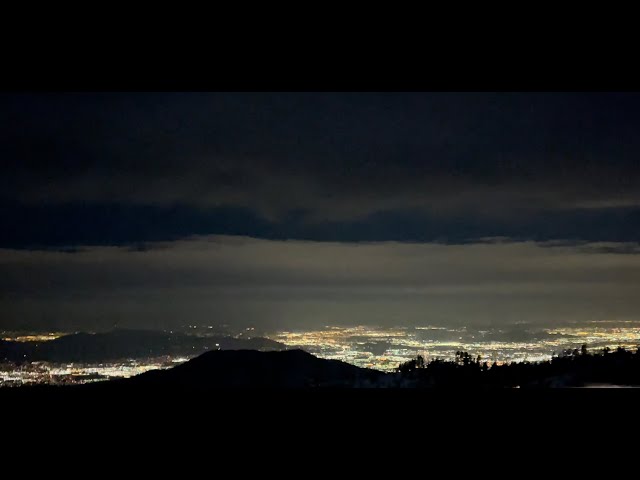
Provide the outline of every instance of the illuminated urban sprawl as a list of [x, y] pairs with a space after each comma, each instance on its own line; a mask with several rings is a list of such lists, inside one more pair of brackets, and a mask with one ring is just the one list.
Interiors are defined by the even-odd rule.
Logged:
[[395, 369], [400, 363], [420, 355], [428, 359], [454, 360], [457, 351], [468, 351], [474, 358], [480, 356], [484, 361], [502, 363], [506, 362], [543, 361], [551, 358], [555, 354], [561, 354], [564, 350], [579, 348], [584, 344], [593, 349], [612, 347], [636, 348], [640, 343], [640, 324], [628, 322], [614, 326], [602, 322], [595, 325], [533, 330], [513, 335], [513, 331], [500, 329], [474, 330], [463, 327], [456, 329], [429, 326], [405, 328], [341, 327], [329, 327], [317, 330], [280, 332], [269, 337], [292, 348], [302, 348], [322, 358], [341, 360], [362, 367], [389, 371]]
[[17, 365], [6, 363], [0, 363], [0, 386], [14, 386], [44, 384], [66, 385], [79, 384], [118, 378], [128, 378], [152, 370], [166, 369], [189, 360], [185, 357], [174, 358], [163, 357], [138, 360], [126, 360], [110, 363], [88, 364], [75, 363], [53, 364], [46, 362], [33, 362]]
[[[238, 339], [258, 335], [281, 343], [285, 349], [300, 348], [322, 358], [340, 360], [357, 366], [391, 372], [401, 363], [421, 354], [427, 360], [434, 359], [455, 360], [457, 351], [465, 351], [490, 363], [533, 361], [543, 361], [568, 350], [579, 348], [584, 344], [595, 350], [606, 347], [636, 349], [640, 344], [640, 322], [596, 322], [552, 328], [497, 328], [475, 329], [465, 327], [455, 328], [428, 326], [387, 328], [366, 326], [342, 327], [328, 327], [317, 329], [268, 332], [255, 332], [253, 326], [228, 335]], [[131, 377], [151, 370], [166, 369], [190, 360], [194, 355], [188, 355], [125, 359], [101, 363], [72, 363], [26, 362], [19, 364], [0, 361], [0, 386], [13, 386], [43, 384], [75, 384]], [[62, 336], [64, 332], [36, 333], [2, 332], [1, 340], [19, 342], [46, 342]], [[188, 326], [191, 335], [201, 336], [210, 326]]]

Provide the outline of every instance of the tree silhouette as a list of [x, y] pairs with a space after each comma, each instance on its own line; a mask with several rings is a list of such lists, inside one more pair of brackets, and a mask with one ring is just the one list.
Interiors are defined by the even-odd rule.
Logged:
[[490, 366], [488, 362], [481, 363], [481, 356], [472, 357], [468, 352], [456, 351], [454, 359], [450, 361], [435, 359], [425, 363], [423, 358], [419, 356], [398, 366], [401, 375], [409, 374], [419, 387], [479, 387], [510, 388], [518, 386], [534, 388], [560, 386], [581, 386], [593, 383], [600, 383], [616, 385], [640, 385], [640, 347], [632, 351], [620, 346], [613, 352], [607, 346], [600, 351], [590, 351], [585, 343], [579, 348], [563, 350], [561, 356], [555, 355], [549, 360], [538, 362], [509, 362], [498, 365], [496, 360]]

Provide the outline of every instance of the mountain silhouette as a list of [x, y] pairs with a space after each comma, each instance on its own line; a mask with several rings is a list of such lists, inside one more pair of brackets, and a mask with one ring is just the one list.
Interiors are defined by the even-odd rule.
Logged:
[[91, 388], [111, 387], [189, 389], [247, 388], [343, 388], [375, 386], [384, 380], [388, 375], [379, 371], [361, 368], [336, 360], [321, 359], [301, 350], [276, 351], [264, 352], [252, 350], [239, 350], [235, 351], [214, 351], [203, 354], [183, 364], [168, 370], [147, 372], [132, 378], [86, 385]]

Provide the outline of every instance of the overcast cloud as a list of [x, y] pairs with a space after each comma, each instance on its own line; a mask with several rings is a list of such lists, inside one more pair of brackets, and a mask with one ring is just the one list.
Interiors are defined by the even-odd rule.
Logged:
[[[640, 258], [640, 94], [632, 93], [109, 93], [101, 94], [0, 94], [0, 327], [38, 325], [44, 327], [109, 328], [116, 324], [155, 327], [193, 322], [271, 325], [276, 327], [358, 323], [401, 324], [557, 323], [569, 320], [636, 319]], [[486, 237], [512, 239], [499, 243]]]
[[37, 95], [14, 95], [2, 97], [3, 160], [2, 193], [9, 200], [30, 203], [92, 202], [166, 206], [178, 204], [206, 208], [230, 206], [249, 208], [272, 220], [294, 211], [305, 211], [310, 221], [358, 219], [379, 211], [417, 209], [432, 213], [469, 212], [480, 215], [516, 215], [524, 211], [632, 207], [640, 205], [637, 186], [640, 175], [637, 158], [640, 96], [631, 94], [391, 94], [225, 94], [171, 93], [167, 94]]

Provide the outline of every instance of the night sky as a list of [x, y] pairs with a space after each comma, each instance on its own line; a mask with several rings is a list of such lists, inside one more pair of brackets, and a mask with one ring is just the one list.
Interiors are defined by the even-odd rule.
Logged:
[[106, 93], [102, 94], [3, 94], [0, 98], [0, 272], [0, 328], [95, 329], [123, 326], [158, 328], [195, 322], [278, 328], [352, 324], [416, 325], [421, 324], [558, 324], [565, 321], [639, 320], [640, 302], [640, 94], [604, 93]]

